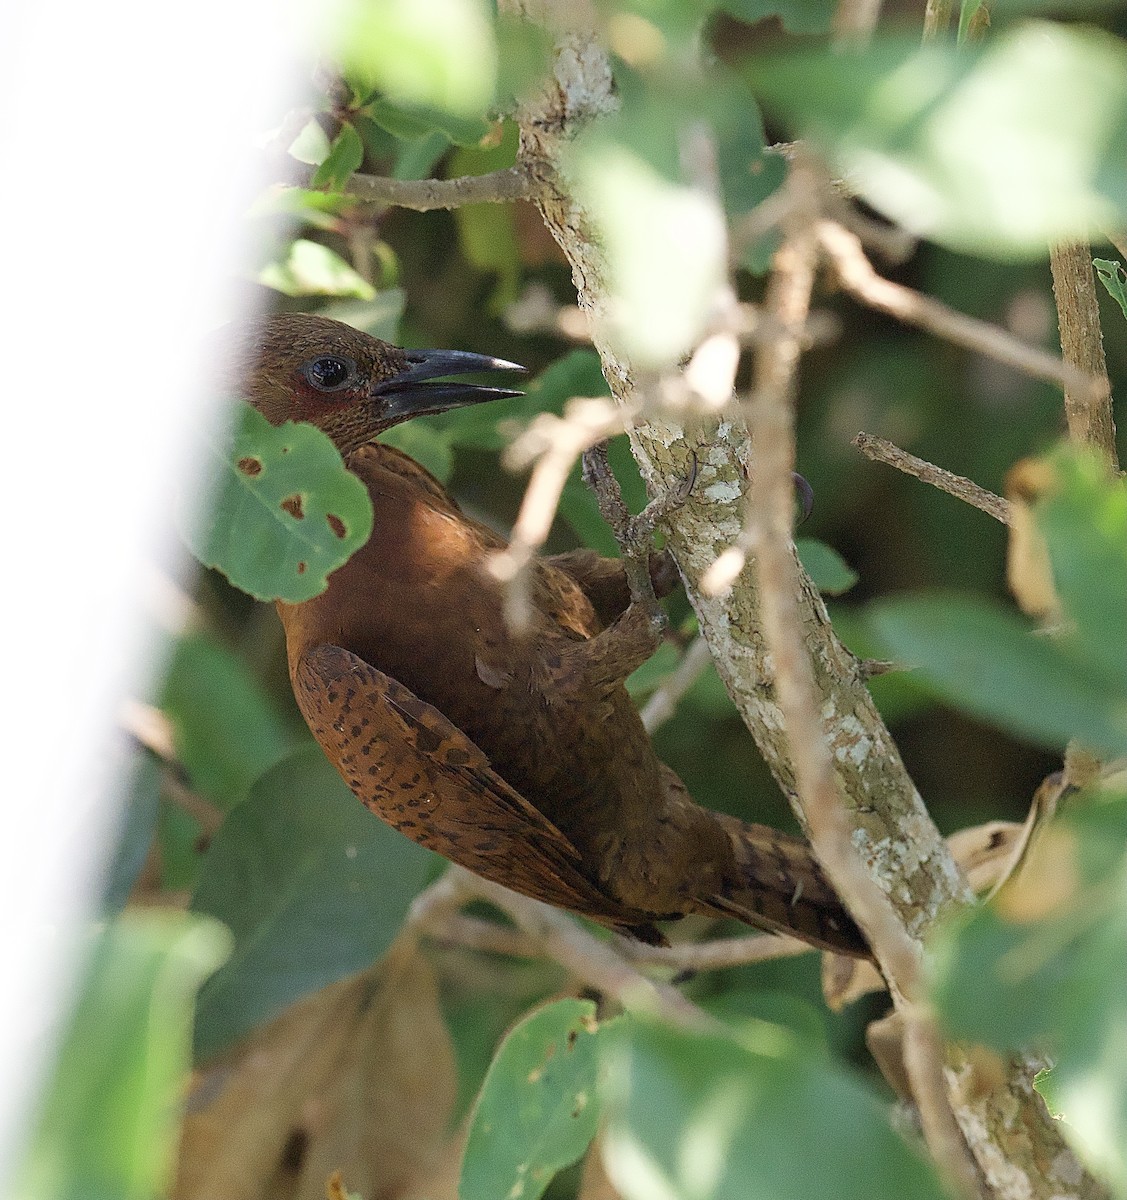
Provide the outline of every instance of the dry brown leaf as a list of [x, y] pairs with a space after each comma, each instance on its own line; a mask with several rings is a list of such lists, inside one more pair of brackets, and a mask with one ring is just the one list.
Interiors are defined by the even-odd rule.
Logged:
[[1009, 874], [1012, 867], [1010, 861], [1023, 835], [1023, 826], [1015, 822], [994, 821], [954, 832], [946, 839], [949, 849], [976, 895], [982, 895], [994, 888]]
[[316, 1101], [308, 1147], [295, 1200], [322, 1200], [325, 1178], [333, 1169], [341, 1169], [350, 1190], [369, 1200], [401, 1196], [415, 1178], [433, 1169], [445, 1144], [458, 1083], [453, 1050], [440, 1009], [437, 986], [431, 965], [412, 947], [392, 951], [382, 966], [377, 988], [357, 1027], [349, 1053]]
[[601, 1135], [596, 1135], [590, 1146], [586, 1156], [576, 1200], [621, 1200], [621, 1196], [608, 1177], [603, 1160]]
[[1006, 494], [1012, 505], [1007, 560], [1007, 582], [1019, 605], [1027, 614], [1051, 623], [1059, 622], [1061, 609], [1059, 597], [1056, 590], [1047, 545], [1036, 524], [1033, 512], [1034, 502], [1056, 485], [1056, 473], [1050, 465], [1041, 460], [1025, 459], [1014, 465], [1006, 476]]
[[998, 892], [992, 902], [1004, 919], [1017, 923], [1028, 923], [1041, 919], [1068, 904], [1078, 895], [1081, 885], [1077, 838], [1072, 830], [1056, 825], [1044, 830], [1031, 844], [1020, 869]]
[[207, 1071], [196, 1087], [184, 1124], [174, 1200], [323, 1200], [328, 1180], [336, 1170], [349, 1191], [370, 1200], [401, 1195], [412, 1177], [431, 1168], [444, 1140], [457, 1085], [452, 1047], [440, 1014], [433, 972], [412, 943], [398, 943], [377, 967], [330, 986], [292, 1007]]
[[[955, 860], [966, 876], [971, 887], [978, 895], [997, 886], [1013, 870], [1015, 854], [1025, 828], [1017, 823], [996, 821], [958, 831], [945, 839]], [[832, 954], [824, 954], [822, 960], [822, 985], [824, 998], [832, 1011], [839, 1011], [865, 994], [885, 989], [884, 979], [869, 961]]]
[[831, 953], [823, 953], [822, 958], [821, 980], [824, 999], [831, 1011], [839, 1012], [847, 1005], [872, 992], [884, 990], [886, 985], [878, 970], [868, 961]]

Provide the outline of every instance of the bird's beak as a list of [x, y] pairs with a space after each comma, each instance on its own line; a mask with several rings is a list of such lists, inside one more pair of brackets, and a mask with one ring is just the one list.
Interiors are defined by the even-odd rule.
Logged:
[[520, 365], [486, 355], [454, 350], [413, 349], [405, 351], [408, 366], [397, 375], [378, 384], [372, 391], [373, 398], [379, 397], [382, 414], [394, 424], [419, 415], [440, 413], [460, 406], [520, 395], [519, 391], [467, 383], [443, 381], [444, 376], [491, 371], [525, 371]]

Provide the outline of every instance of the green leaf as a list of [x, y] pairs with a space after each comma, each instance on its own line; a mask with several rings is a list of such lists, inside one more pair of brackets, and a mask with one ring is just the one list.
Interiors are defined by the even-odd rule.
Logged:
[[[780, 1039], [779, 1029], [789, 1031], [795, 1042], [810, 1051], [829, 1057], [829, 1044], [824, 1011], [791, 992], [750, 990], [740, 987], [732, 987], [715, 996], [700, 1001], [705, 1010], [732, 1027], [745, 1044], [755, 1044], [755, 1039]], [[786, 1046], [791, 1045], [791, 1039], [783, 1037], [780, 1044]]]
[[119, 818], [113, 857], [106, 869], [102, 886], [101, 908], [108, 914], [115, 914], [123, 908], [150, 854], [159, 817], [163, 763], [148, 750], [124, 750], [128, 756], [118, 772], [125, 782], [123, 811]]
[[64, 1038], [14, 1194], [36, 1200], [148, 1200], [169, 1190], [179, 1133], [179, 1109], [186, 1091], [193, 998], [199, 983], [223, 960], [231, 939], [215, 921], [171, 912], [130, 912], [111, 923], [95, 936], [78, 1001]]
[[190, 891], [195, 885], [199, 872], [202, 852], [208, 843], [199, 820], [179, 805], [167, 799], [162, 799], [157, 829], [162, 887], [169, 891]]
[[501, 12], [496, 27], [499, 70], [496, 85], [496, 103], [504, 110], [510, 109], [514, 100], [519, 99], [551, 71], [554, 40], [550, 30], [531, 20], [515, 18]]
[[864, 1086], [821, 1055], [802, 1050], [790, 1030], [758, 1021], [746, 1038], [679, 1030], [631, 1017], [605, 1030], [606, 1047], [600, 1081], [604, 1101], [605, 1161], [612, 1181], [625, 1200], [746, 1200], [750, 1197], [790, 1200], [832, 1195], [837, 1200], [938, 1200], [944, 1193], [929, 1166], [890, 1129], [885, 1106]]
[[1081, 657], [1092, 672], [1103, 677], [1109, 687], [1127, 694], [1127, 479], [1110, 477], [1107, 467], [1094, 453], [1067, 446], [1042, 460], [1052, 475], [1052, 481], [1035, 507], [1035, 521], [1047, 544], [1054, 580], [1068, 623], [1059, 640]]
[[1051, 242], [1087, 237], [1094, 229], [1121, 224], [1127, 203], [1127, 48], [1117, 39], [1087, 28], [1030, 22], [1012, 28], [974, 48], [935, 42], [923, 48], [907, 39], [879, 42], [863, 55], [839, 55], [828, 50], [755, 61], [747, 76], [757, 94], [798, 132], [822, 144], [866, 200], [905, 227], [957, 249], [994, 258], [1043, 255]]
[[631, 674], [626, 681], [627, 690], [636, 701], [647, 697], [660, 686], [665, 679], [678, 665], [681, 655], [677, 647], [671, 641], [663, 641], [651, 657]]
[[[1021, 877], [989, 906], [978, 909], [940, 930], [930, 946], [933, 993], [942, 1019], [954, 1038], [988, 1044], [1004, 1053], [1033, 1046], [1048, 1050], [1056, 1061], [1050, 1078], [1054, 1110], [1063, 1115], [1062, 1130], [1093, 1169], [1103, 1176], [1119, 1196], [1127, 1194], [1127, 1083], [1122, 1067], [1127, 1048], [1127, 861], [1123, 836], [1127, 825], [1127, 799], [1120, 794], [1079, 800], [1040, 837], [1051, 840], [1040, 860], [1034, 859], [1025, 870], [1039, 872], [1028, 882]], [[1024, 887], [1036, 908], [1047, 897], [1056, 901], [1048, 916], [1027, 912], [1012, 895]]]
[[1127, 274], [1118, 260], [1109, 260], [1093, 258], [1093, 266], [1098, 278], [1112, 298], [1117, 302], [1123, 313], [1127, 319]]
[[196, 1033], [196, 1055], [209, 1056], [305, 994], [370, 964], [388, 948], [431, 867], [434, 857], [377, 819], [355, 798], [317, 747], [291, 755], [259, 780], [246, 800], [228, 816], [206, 855], [192, 908], [223, 921], [236, 937], [232, 959], [201, 990]]
[[490, 130], [490, 124], [481, 116], [461, 117], [441, 109], [422, 105], [397, 104], [385, 98], [379, 98], [364, 109], [378, 125], [401, 140], [424, 140], [436, 134], [441, 135], [446, 144], [453, 143], [460, 146], [476, 146]]
[[362, 482], [347, 471], [331, 439], [313, 426], [288, 422], [276, 428], [249, 405], [240, 403], [233, 438], [209, 440], [201, 452], [213, 470], [211, 511], [204, 520], [181, 520], [181, 528], [193, 553], [207, 566], [221, 570], [235, 586], [262, 600], [283, 599], [292, 603], [307, 600], [326, 589], [328, 575], [366, 543], [372, 528], [372, 505]]
[[312, 188], [327, 188], [331, 191], [340, 191], [354, 172], [360, 168], [364, 157], [364, 147], [359, 134], [352, 124], [344, 121], [338, 134], [332, 143], [327, 155], [321, 163], [311, 182]]
[[983, 6], [983, 0], [962, 0], [960, 10], [957, 34], [957, 44], [961, 46], [965, 44], [970, 34], [971, 29], [976, 17]]
[[330, 144], [327, 136], [319, 121], [313, 118], [306, 123], [291, 144], [288, 151], [290, 155], [298, 161], [310, 165], [318, 165], [324, 162], [330, 151]]
[[293, 740], [274, 705], [245, 663], [205, 632], [185, 634], [176, 643], [158, 703], [172, 722], [178, 761], [185, 767], [192, 789], [226, 809], [244, 796], [251, 783], [292, 748]]
[[382, 91], [399, 104], [429, 106], [458, 116], [473, 117], [480, 115], [493, 98], [497, 73], [497, 52], [489, 6], [485, 0], [350, 0], [342, 8], [339, 46], [347, 76]]
[[595, 1003], [581, 1000], [562, 1000], [539, 1009], [514, 1028], [501, 1045], [488, 1072], [472, 1115], [459, 1188], [459, 1200], [495, 1200], [499, 1196], [537, 1200], [559, 1170], [582, 1156], [594, 1134], [598, 1116], [595, 1089], [599, 1034], [594, 1021]]
[[[521, 279], [521, 257], [516, 235], [512, 205], [490, 204], [463, 205], [454, 210], [462, 252], [471, 264], [481, 270], [497, 273], [498, 283], [490, 299], [490, 311], [499, 312], [516, 299]], [[520, 132], [514, 122], [507, 122], [498, 145], [482, 148], [463, 148], [452, 155], [446, 170], [449, 177], [482, 174], [512, 165], [515, 160]]]
[[398, 344], [400, 323], [404, 314], [406, 303], [405, 293], [400, 287], [382, 289], [372, 301], [350, 300], [339, 300], [331, 302], [318, 310], [319, 314], [348, 324], [376, 338]]
[[498, 313], [515, 301], [520, 290], [521, 274], [521, 261], [511, 206], [488, 203], [462, 206], [455, 210], [461, 249], [468, 262], [479, 270], [496, 273], [497, 282], [489, 301], [489, 312]]
[[247, 212], [248, 217], [254, 220], [280, 215], [292, 218], [315, 229], [331, 232], [340, 228], [339, 215], [343, 207], [351, 201], [341, 193], [332, 194], [307, 188], [287, 187], [265, 189], [252, 203]]
[[317, 242], [299, 238], [290, 244], [282, 257], [265, 265], [259, 270], [257, 278], [260, 283], [286, 295], [295, 296], [317, 295], [357, 297], [368, 301], [376, 297], [375, 289], [338, 255], [327, 247]]
[[836, 550], [820, 541], [808, 538], [798, 538], [795, 542], [796, 551], [804, 568], [820, 592], [837, 597], [852, 588], [858, 579], [857, 573], [852, 570]]
[[999, 606], [967, 597], [934, 595], [888, 601], [870, 610], [869, 626], [886, 656], [923, 667], [926, 683], [947, 702], [1018, 734], [1060, 748], [1073, 736], [1097, 750], [1114, 755], [1127, 753], [1127, 699], [1122, 688], [1111, 687], [1059, 643], [1033, 633], [1023, 621]]
[[431, 176], [438, 162], [450, 147], [450, 141], [443, 133], [435, 132], [424, 138], [403, 144], [397, 157], [392, 173], [396, 179], [421, 179]]
[[573, 162], [577, 190], [593, 213], [605, 245], [612, 292], [610, 324], [617, 345], [644, 366], [658, 368], [675, 364], [692, 346], [704, 328], [710, 307], [727, 273], [725, 216], [715, 200], [701, 189], [672, 182], [626, 144], [597, 131], [578, 141]]

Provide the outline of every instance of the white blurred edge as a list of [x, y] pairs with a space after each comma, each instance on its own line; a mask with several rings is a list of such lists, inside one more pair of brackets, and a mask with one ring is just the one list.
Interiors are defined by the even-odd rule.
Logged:
[[0, 995], [0, 1186], [11, 1177], [58, 1034], [74, 1000], [80, 932], [95, 902], [120, 819], [124, 782], [117, 773], [115, 716], [125, 696], [143, 694], [158, 670], [142, 609], [143, 582], [155, 562], [178, 560], [169, 538], [172, 490], [193, 468], [184, 451], [190, 430], [210, 415], [206, 334], [232, 315], [240, 269], [247, 260], [245, 210], [259, 187], [257, 145], [306, 89], [327, 13], [324, 3], [212, 0], [171, 7], [132, 0], [63, 0], [53, 5], [0, 5], [0, 148], [4, 262], [0, 342], [4, 397], [2, 625], [5, 633], [1, 768], [6, 827], [0, 848], [0, 904], [6, 976]]

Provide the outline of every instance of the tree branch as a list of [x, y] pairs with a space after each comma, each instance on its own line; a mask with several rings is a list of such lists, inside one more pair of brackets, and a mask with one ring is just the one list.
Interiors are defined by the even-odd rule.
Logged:
[[1090, 247], [1085, 244], [1064, 244], [1051, 247], [1050, 260], [1063, 356], [1066, 363], [1089, 376], [1102, 381], [1102, 390], [1088, 393], [1074, 389], [1065, 390], [1065, 409], [1070, 439], [1095, 448], [1114, 470], [1118, 468], [1113, 412], [1102, 339], [1098, 301], [1092, 267]]
[[1102, 380], [1038, 348], [1022, 342], [998, 327], [960, 313], [923, 294], [881, 277], [870, 264], [857, 237], [836, 223], [825, 221], [818, 226], [819, 241], [835, 268], [843, 286], [866, 304], [955, 344], [992, 358], [1034, 378], [1038, 378], [1082, 396], [1091, 403], [1107, 393], [1106, 375]]
[[690, 644], [675, 667], [649, 697], [641, 712], [641, 718], [644, 726], [651, 735], [663, 724], [673, 716], [680, 700], [689, 690], [711, 662], [708, 644], [699, 634]]
[[712, 1023], [705, 1013], [672, 986], [646, 978], [612, 946], [581, 927], [571, 915], [451, 865], [441, 879], [416, 898], [409, 917], [409, 927], [420, 932], [434, 932], [440, 937], [452, 911], [473, 900], [485, 900], [509, 916], [530, 944], [585, 983], [627, 1008], [654, 1010], [675, 1023], [702, 1027]]
[[854, 438], [852, 444], [871, 460], [885, 464], [914, 477], [984, 512], [1003, 524], [1013, 524], [1012, 507], [1009, 501], [990, 492], [967, 478], [957, 475], [908, 453], [888, 440], [860, 431]]
[[[785, 739], [785, 719], [768, 685], [774, 667], [765, 643], [759, 595], [751, 572], [745, 572], [722, 598], [702, 595], [700, 579], [720, 552], [740, 537], [747, 463], [744, 425], [737, 417], [703, 428], [699, 414], [682, 419], [666, 407], [658, 414], [646, 408], [631, 435], [632, 448], [651, 495], [667, 494], [675, 480], [686, 478], [693, 453], [701, 464], [699, 482], [685, 504], [670, 515], [664, 525], [704, 635], [734, 702], [785, 794], [793, 800], [797, 786]], [[817, 590], [796, 564], [798, 619], [813, 670], [817, 708], [829, 745], [836, 788], [850, 810], [853, 844], [913, 935], [917, 937], [943, 908], [970, 894], [907, 774], [897, 750], [869, 696], [857, 660], [838, 643]], [[638, 372], [608, 337], [611, 288], [598, 232], [567, 177], [567, 147], [580, 125], [616, 110], [610, 62], [580, 10], [562, 0], [503, 0], [501, 7], [545, 24], [558, 35], [554, 73], [540, 94], [520, 108], [521, 158], [536, 186], [536, 203], [571, 264], [580, 306], [591, 315], [594, 342], [616, 401], [636, 406]], [[1003, 1084], [954, 1093], [959, 1119], [981, 1165], [1004, 1164], [1008, 1174], [990, 1171], [1002, 1198], [1042, 1200], [1059, 1191], [1067, 1172], [1083, 1195], [1099, 1192], [1065, 1144], [1037, 1096], [1016, 1073]]]
[[[500, 203], [528, 199], [530, 195], [530, 183], [523, 171], [515, 166], [476, 176], [463, 176], [445, 180], [402, 180], [390, 177], [353, 174], [344, 186], [345, 193], [364, 203], [394, 206], [422, 212], [440, 209], [451, 209], [476, 203]], [[301, 171], [295, 179], [296, 186], [309, 187], [317, 168], [309, 168]]]
[[[800, 803], [814, 850], [846, 906], [862, 928], [894, 995], [900, 995], [915, 1052], [904, 1058], [926, 1140], [936, 1162], [966, 1197], [982, 1194], [978, 1173], [947, 1100], [939, 1033], [925, 1009], [919, 946], [910, 938], [885, 894], [866, 870], [852, 842], [853, 825], [839, 795], [833, 763], [823, 729], [820, 701], [796, 598], [799, 594], [798, 568], [792, 545], [793, 505], [791, 474], [794, 464], [794, 408], [800, 345], [794, 332], [762, 347], [756, 356], [753, 394], [746, 406], [754, 463], [748, 500], [749, 529], [759, 587], [765, 640], [774, 664], [774, 691], [784, 718]], [[776, 255], [766, 305], [784, 328], [800, 329], [808, 311], [818, 257], [816, 240], [817, 182], [800, 158], [793, 166], [789, 186], [798, 198], [785, 225], [786, 239]]]

